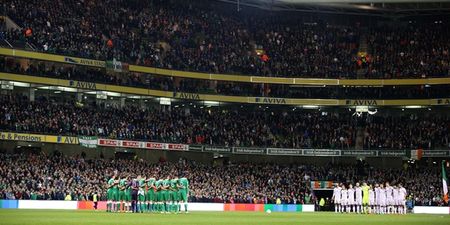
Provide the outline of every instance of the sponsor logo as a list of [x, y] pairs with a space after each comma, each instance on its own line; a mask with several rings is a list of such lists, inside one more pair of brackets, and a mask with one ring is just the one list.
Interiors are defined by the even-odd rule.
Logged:
[[103, 139], [99, 139], [99, 145], [108, 146], [118, 146], [119, 143], [118, 140]]
[[204, 150], [206, 152], [231, 152], [231, 148], [223, 147], [205, 147]]
[[150, 142], [146, 143], [146, 148], [153, 149], [162, 149], [160, 150], [164, 149], [164, 145], [163, 143], [159, 143]]
[[186, 93], [180, 92], [182, 93], [174, 93], [174, 97], [179, 98], [185, 99], [196, 100], [200, 100], [200, 98], [199, 94], [193, 93]]
[[346, 105], [364, 106], [374, 106], [379, 105], [377, 100], [346, 100]]
[[305, 149], [304, 151], [304, 155], [321, 156], [340, 156], [340, 150], [324, 149]]
[[379, 156], [390, 156], [395, 157], [402, 156], [406, 156], [406, 152], [404, 151], [398, 150], [400, 151], [384, 150], [385, 151], [381, 150], [382, 151], [378, 151]]
[[377, 155], [377, 151], [371, 151], [361, 150], [363, 151], [357, 150], [343, 150], [342, 152], [342, 156], [375, 156]]
[[140, 148], [140, 142], [136, 141], [122, 141], [122, 146], [125, 147], [136, 148]]
[[38, 142], [44, 142], [46, 136], [44, 135], [23, 134], [19, 133], [0, 133], [0, 139], [5, 140], [21, 141]]
[[430, 151], [423, 151], [423, 157], [447, 157], [450, 153], [450, 149], [449, 151], [445, 150], [434, 150]]
[[278, 149], [268, 148], [268, 154], [271, 155], [303, 155], [303, 153], [302, 149]]
[[105, 63], [104, 61], [92, 60], [88, 59], [84, 59], [68, 57], [64, 57], [64, 61], [67, 63], [82, 65], [90, 66], [105, 67]]
[[282, 98], [270, 98], [262, 97], [264, 98], [258, 97], [256, 97], [255, 100], [256, 103], [271, 104], [286, 104], [286, 99]]
[[438, 99], [437, 102], [438, 105], [450, 105], [450, 99]]
[[88, 82], [78, 81], [70, 80], [69, 82], [69, 86], [78, 88], [83, 89], [92, 89], [96, 90], [97, 89], [96, 87], [96, 83]]
[[78, 144], [78, 137], [72, 137], [62, 136], [58, 136], [57, 139], [57, 143], [72, 144]]
[[167, 144], [167, 149], [170, 150], [182, 150], [180, 151], [188, 150], [188, 145], [180, 144]]
[[234, 149], [234, 153], [249, 154], [265, 154], [265, 149], [257, 148], [249, 148], [235, 147]]

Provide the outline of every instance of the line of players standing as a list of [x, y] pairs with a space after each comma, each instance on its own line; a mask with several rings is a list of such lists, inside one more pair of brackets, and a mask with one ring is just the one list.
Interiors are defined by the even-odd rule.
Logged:
[[161, 179], [157, 180], [152, 177], [146, 180], [146, 177], [140, 176], [133, 178], [128, 173], [121, 178], [114, 175], [108, 180], [107, 187], [107, 212], [147, 212], [176, 213], [181, 212], [181, 204], [184, 203], [184, 211], [187, 213], [189, 185], [187, 178], [183, 177], [179, 179], [175, 176], [172, 180], [169, 176], [165, 179]]
[[352, 184], [348, 184], [348, 188], [343, 184], [336, 185], [333, 191], [332, 199], [334, 203], [336, 213], [348, 213], [352, 212], [357, 213], [391, 214], [406, 214], [407, 209], [406, 206], [406, 202], [407, 190], [400, 184], [391, 186], [387, 181], [384, 186], [383, 184], [368, 185], [365, 183], [361, 186], [357, 182], [354, 188]]

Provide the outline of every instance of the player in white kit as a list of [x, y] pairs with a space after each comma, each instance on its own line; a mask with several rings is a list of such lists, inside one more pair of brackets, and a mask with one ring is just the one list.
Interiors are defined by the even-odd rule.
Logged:
[[349, 184], [348, 193], [347, 212], [355, 212], [354, 208], [355, 202], [355, 189], [354, 189], [352, 184]]
[[363, 202], [362, 197], [362, 188], [361, 188], [359, 183], [357, 181], [355, 189], [355, 204], [356, 210], [354, 210], [358, 213], [361, 213], [362, 211], [362, 206]]
[[347, 207], [348, 199], [348, 192], [345, 186], [346, 185], [342, 185], [341, 196], [341, 212], [344, 212], [348, 211], [348, 205]]
[[337, 184], [336, 183], [335, 189], [334, 187], [332, 199], [334, 203], [335, 207], [335, 213], [340, 212], [341, 212], [341, 192], [342, 188]]
[[406, 206], [406, 199], [407, 193], [406, 189], [401, 185], [403, 184], [399, 184], [398, 197], [399, 198], [398, 201], [399, 201], [398, 203], [400, 212], [398, 213], [405, 214], [406, 214], [407, 209]]
[[395, 214], [399, 213], [399, 199], [398, 201], [399, 195], [398, 197], [399, 193], [399, 190], [396, 185], [393, 185], [392, 188], [393, 188], [393, 192], [392, 193], [394, 205], [393, 209], [394, 213]]
[[375, 200], [375, 192], [372, 187], [372, 185], [370, 185], [369, 192], [369, 211], [370, 215], [372, 213], [376, 213], [375, 209], [376, 205]]
[[385, 188], [386, 194], [386, 213], [389, 214], [393, 213], [394, 200], [393, 195], [393, 188], [394, 187], [390, 186], [389, 182], [384, 183], [386, 184]]
[[374, 189], [375, 194], [374, 209], [374, 213], [379, 214], [381, 210], [380, 205], [380, 188], [379, 184], [375, 184], [375, 191]]
[[383, 186], [383, 184], [380, 184], [379, 191], [379, 195], [377, 197], [379, 200], [378, 205], [379, 203], [380, 211], [377, 213], [381, 214], [385, 214], [386, 212], [386, 190]]

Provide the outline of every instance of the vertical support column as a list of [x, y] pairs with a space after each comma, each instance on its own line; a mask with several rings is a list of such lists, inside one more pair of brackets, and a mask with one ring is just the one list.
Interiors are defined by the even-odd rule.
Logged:
[[35, 89], [32, 87], [30, 87], [29, 90], [29, 98], [30, 102], [34, 102], [35, 100]]
[[83, 100], [83, 94], [79, 92], [77, 92], [76, 95], [77, 102], [82, 102]]
[[120, 100], [120, 108], [126, 107], [125, 106], [125, 97], [121, 97]]

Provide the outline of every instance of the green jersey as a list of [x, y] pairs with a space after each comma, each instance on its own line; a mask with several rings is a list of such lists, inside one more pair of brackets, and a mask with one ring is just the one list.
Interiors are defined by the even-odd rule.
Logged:
[[116, 191], [118, 190], [118, 188], [116, 184], [115, 185], [115, 180], [112, 178], [108, 180], [108, 184], [111, 190]]
[[149, 189], [154, 186], [156, 186], [155, 183], [156, 183], [156, 179], [154, 178], [150, 178], [147, 183], [147, 185]]
[[166, 189], [162, 191], [168, 191], [169, 189], [167, 188], [170, 188], [170, 180], [168, 179], [166, 179], [162, 181], [162, 186], [166, 188]]
[[157, 191], [160, 191], [161, 190], [162, 180], [158, 180], [156, 181], [155, 182], [155, 186]]
[[189, 189], [189, 183], [187, 178], [184, 177], [179, 179], [179, 184], [183, 187], [179, 188], [185, 190]]
[[178, 191], [178, 185], [177, 187], [178, 181], [178, 179], [173, 179], [171, 180], [170, 181], [170, 190], [173, 191]]
[[126, 187], [127, 183], [127, 179], [121, 179], [119, 182], [119, 189], [120, 191], [124, 191]]
[[142, 190], [142, 192], [145, 188], [145, 180], [144, 179], [140, 179], [139, 181], [138, 179], [139, 189], [140, 190]]

